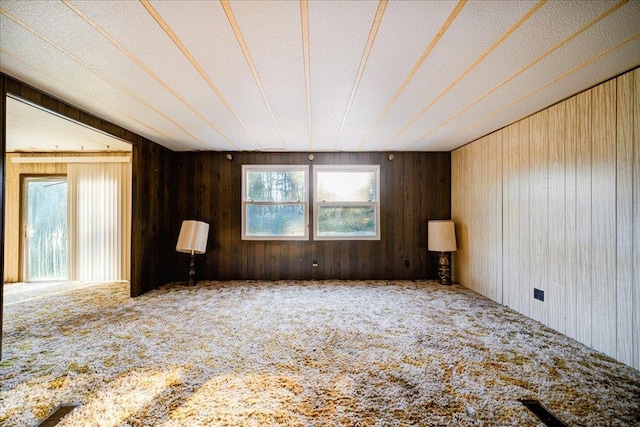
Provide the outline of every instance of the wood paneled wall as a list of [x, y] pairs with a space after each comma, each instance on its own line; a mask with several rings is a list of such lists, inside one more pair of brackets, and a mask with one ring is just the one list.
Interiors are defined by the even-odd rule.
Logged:
[[[6, 106], [6, 80], [2, 74], [0, 74], [0, 162], [0, 201], [2, 209], [0, 209], [0, 243], [2, 243], [0, 246], [0, 278], [4, 275], [4, 240], [5, 192], [5, 165], [6, 143], [6, 122], [5, 118]], [[0, 284], [0, 361], [2, 358], [3, 312], [3, 299], [4, 289], [3, 291], [4, 282]]]
[[134, 145], [132, 172], [132, 208], [131, 289], [132, 296], [137, 296], [176, 279], [176, 258], [175, 246], [179, 230], [176, 226], [174, 217], [177, 193], [176, 172], [175, 153], [137, 135], [132, 141]]
[[[262, 280], [297, 279], [392, 279], [435, 278], [437, 274], [437, 255], [427, 251], [427, 220], [432, 219], [450, 219], [450, 153], [394, 153], [394, 160], [388, 160], [388, 153], [316, 153], [313, 161], [308, 161], [308, 153], [268, 153], [234, 152], [232, 161], [226, 159], [226, 152], [178, 153], [178, 208], [175, 225], [175, 240], [182, 219], [199, 219], [211, 223], [210, 239], [206, 256], [197, 258], [200, 278], [224, 280], [237, 279]], [[241, 168], [242, 164], [306, 164], [313, 165], [336, 164], [379, 164], [381, 168], [381, 241], [241, 241]], [[188, 269], [188, 255], [179, 255], [179, 274], [186, 279]], [[312, 267], [313, 260], [318, 262], [318, 268]]]
[[[501, 166], [503, 133], [500, 131], [485, 138], [483, 144], [470, 144], [461, 151], [455, 152], [452, 161], [452, 187], [457, 190], [452, 194], [452, 213], [456, 226], [458, 250], [453, 255], [453, 267], [456, 280], [460, 281], [467, 287], [497, 301], [502, 301], [502, 287], [494, 284], [501, 281], [502, 274], [500, 261], [502, 257], [501, 225], [502, 191], [502, 170]], [[477, 258], [478, 253], [485, 257], [481, 263]]]
[[[176, 193], [174, 152], [120, 127], [91, 115], [1, 73], [0, 75], [3, 85], [2, 99], [9, 92], [33, 103], [102, 131], [109, 133], [133, 143], [132, 180], [131, 291], [132, 296], [138, 296], [167, 282], [175, 279], [175, 240], [175, 222], [172, 216]], [[4, 129], [5, 117], [3, 113], [0, 117]], [[2, 156], [2, 168], [6, 157]], [[3, 213], [6, 206], [3, 202]]]
[[[452, 214], [457, 226], [460, 247], [454, 257], [455, 276], [466, 286], [640, 370], [640, 70], [636, 69], [564, 101], [452, 152]], [[533, 287], [546, 291], [544, 302], [533, 299]]]

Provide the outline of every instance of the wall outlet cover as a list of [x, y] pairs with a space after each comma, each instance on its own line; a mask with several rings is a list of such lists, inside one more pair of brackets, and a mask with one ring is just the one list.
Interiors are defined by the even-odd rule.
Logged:
[[534, 288], [534, 298], [541, 301], [544, 301], [544, 291], [536, 288]]

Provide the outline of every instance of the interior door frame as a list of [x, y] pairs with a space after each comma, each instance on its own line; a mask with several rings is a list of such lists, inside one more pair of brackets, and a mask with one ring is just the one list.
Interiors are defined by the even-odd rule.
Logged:
[[27, 100], [55, 112], [55, 113], [85, 124], [129, 142], [132, 146], [131, 157], [132, 168], [131, 175], [131, 187], [132, 209], [131, 214], [132, 228], [130, 238], [131, 261], [130, 270], [130, 293], [132, 297], [140, 295], [146, 291], [144, 284], [137, 283], [144, 268], [136, 264], [134, 257], [136, 245], [140, 238], [134, 233], [133, 224], [138, 195], [137, 170], [140, 139], [137, 135], [131, 133], [119, 127], [76, 108], [20, 81], [0, 72], [0, 200], [1, 204], [0, 215], [0, 280], [0, 322], [0, 361], [3, 357], [2, 346], [3, 324], [4, 265], [5, 243], [6, 165], [6, 138], [7, 124], [6, 115], [7, 95], [16, 96]]

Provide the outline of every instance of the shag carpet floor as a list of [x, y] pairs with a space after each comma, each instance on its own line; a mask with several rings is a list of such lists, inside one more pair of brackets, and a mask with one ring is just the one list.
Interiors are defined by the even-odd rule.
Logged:
[[544, 425], [518, 399], [537, 399], [570, 426], [640, 425], [640, 373], [509, 309], [459, 286], [443, 287], [430, 281], [310, 282], [202, 282], [193, 288], [173, 283], [131, 300], [126, 282], [63, 287], [50, 293], [5, 285], [3, 358], [0, 364], [0, 426], [36, 426], [60, 403], [82, 402], [58, 426], [360, 426], [535, 426]]

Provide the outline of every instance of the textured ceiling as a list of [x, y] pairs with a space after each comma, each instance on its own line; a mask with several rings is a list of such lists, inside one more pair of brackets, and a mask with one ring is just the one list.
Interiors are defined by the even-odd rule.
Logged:
[[114, 136], [102, 132], [48, 111], [15, 98], [7, 96], [7, 122], [11, 124], [7, 129], [7, 141], [6, 148], [7, 152], [47, 152], [51, 151], [70, 152], [86, 152], [131, 151], [131, 144]]
[[640, 64], [640, 1], [224, 1], [0, 1], [0, 70], [89, 112], [174, 150], [347, 151], [448, 151]]

